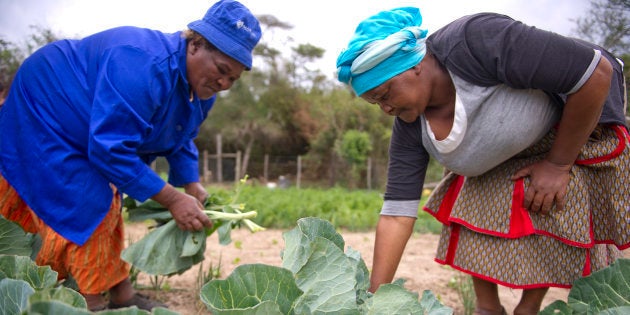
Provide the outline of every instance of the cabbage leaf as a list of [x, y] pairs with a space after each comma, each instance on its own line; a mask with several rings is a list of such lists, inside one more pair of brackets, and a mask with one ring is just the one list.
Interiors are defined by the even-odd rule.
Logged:
[[418, 294], [409, 291], [397, 284], [382, 285], [374, 294], [368, 293], [369, 281], [369, 272], [359, 252], [350, 248], [344, 253], [345, 243], [341, 235], [337, 233], [331, 223], [317, 218], [301, 218], [294, 229], [284, 233], [285, 248], [282, 254], [282, 267], [264, 265], [260, 264], [239, 266], [224, 280], [215, 279], [204, 285], [200, 294], [203, 302], [213, 314], [263, 314], [262, 309], [269, 314], [422, 314], [441, 315], [452, 314], [453, 310], [442, 305], [430, 291], [424, 291], [422, 300], [418, 300]]

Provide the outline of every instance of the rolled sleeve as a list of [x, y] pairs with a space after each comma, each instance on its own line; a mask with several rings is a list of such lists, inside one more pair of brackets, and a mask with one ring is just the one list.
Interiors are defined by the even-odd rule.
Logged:
[[119, 189], [135, 199], [136, 199], [142, 202], [150, 198], [159, 193], [166, 183], [154, 172], [149, 168], [147, 167], [144, 171], [130, 181], [124, 184], [118, 186]]
[[392, 200], [385, 200], [382, 207], [380, 215], [395, 216], [399, 216], [412, 217], [417, 218], [418, 214], [418, 209], [420, 204], [420, 200], [419, 199], [415, 200], [406, 200], [402, 201]]

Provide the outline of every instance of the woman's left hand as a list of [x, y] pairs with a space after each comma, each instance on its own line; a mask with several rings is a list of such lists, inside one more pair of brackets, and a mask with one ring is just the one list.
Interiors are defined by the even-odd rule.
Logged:
[[521, 169], [514, 174], [511, 179], [514, 180], [529, 176], [530, 178], [530, 185], [525, 192], [523, 207], [533, 212], [539, 212], [543, 214], [548, 214], [555, 202], [556, 210], [562, 211], [565, 203], [565, 197], [570, 178], [570, 170], [573, 165], [558, 165], [544, 159]]
[[198, 200], [203, 204], [204, 204], [208, 196], [208, 194], [206, 190], [203, 185], [199, 182], [195, 182], [184, 185], [185, 194], [186, 193], [194, 197]]

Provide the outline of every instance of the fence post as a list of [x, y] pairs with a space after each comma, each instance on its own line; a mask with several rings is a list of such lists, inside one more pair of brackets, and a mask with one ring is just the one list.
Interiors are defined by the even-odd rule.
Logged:
[[242, 153], [239, 149], [236, 154], [235, 171], [234, 169], [235, 175], [235, 183], [237, 183], [238, 184], [242, 176], [241, 173], [241, 167]]
[[222, 165], [222, 138], [221, 134], [217, 134], [216, 137], [216, 148], [217, 154], [216, 152], [217, 174], [217, 180], [218, 184], [223, 182]]
[[268, 175], [269, 159], [269, 155], [265, 153], [264, 158], [263, 172], [264, 182], [265, 184], [268, 183]]
[[372, 161], [371, 157], [368, 157], [367, 162], [367, 175], [366, 173], [367, 179], [367, 189], [370, 190], [372, 189]]
[[209, 151], [205, 150], [203, 152], [203, 182], [206, 183], [206, 184], [210, 182], [209, 162], [209, 157], [208, 152]]
[[297, 171], [296, 182], [296, 186], [299, 190], [301, 183], [301, 171], [302, 165], [301, 167], [302, 161], [301, 156], [298, 155], [297, 160]]

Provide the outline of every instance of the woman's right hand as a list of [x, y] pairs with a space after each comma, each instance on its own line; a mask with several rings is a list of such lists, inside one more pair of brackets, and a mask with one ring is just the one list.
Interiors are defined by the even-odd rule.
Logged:
[[530, 187], [528, 187], [524, 194], [523, 207], [533, 212], [538, 212], [547, 215], [555, 204], [556, 210], [561, 211], [564, 209], [565, 197], [570, 179], [570, 172], [572, 165], [558, 165], [544, 159], [540, 161], [522, 168], [515, 173], [511, 179], [514, 180], [525, 177], [530, 177]]
[[206, 227], [212, 227], [212, 222], [203, 211], [204, 210], [203, 206], [199, 200], [192, 196], [178, 191], [172, 186], [170, 184], [166, 184], [164, 188], [159, 193], [151, 198], [169, 209], [178, 227], [183, 230], [194, 231], [200, 230]]
[[175, 202], [168, 208], [176, 222], [179, 228], [183, 230], [194, 231], [200, 230], [205, 227], [212, 227], [212, 222], [203, 211], [203, 206], [199, 200], [192, 196], [184, 193], [179, 193], [179, 195]]

